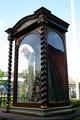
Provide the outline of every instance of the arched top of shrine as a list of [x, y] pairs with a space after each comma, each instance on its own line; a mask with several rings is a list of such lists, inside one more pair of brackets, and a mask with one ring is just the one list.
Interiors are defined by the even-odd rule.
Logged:
[[24, 17], [16, 23], [13, 27], [6, 30], [6, 31], [8, 34], [12, 34], [13, 36], [17, 36], [15, 35], [20, 34], [24, 32], [25, 31], [31, 31], [31, 30], [36, 28], [42, 24], [43, 23], [47, 24], [48, 26], [52, 26], [54, 28], [58, 27], [56, 28], [62, 30], [65, 32], [66, 32], [69, 25], [69, 24], [59, 18], [52, 14], [50, 13], [52, 12], [47, 9], [43, 7], [42, 7], [40, 8], [34, 12], [34, 14], [27, 16]]

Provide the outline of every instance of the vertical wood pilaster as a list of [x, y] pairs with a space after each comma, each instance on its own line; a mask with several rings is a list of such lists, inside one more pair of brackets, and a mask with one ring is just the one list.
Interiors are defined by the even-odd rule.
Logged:
[[48, 75], [46, 74], [48, 74], [47, 69], [48, 71], [47, 66], [47, 47], [46, 34], [46, 27], [43, 23], [41, 26], [41, 108], [47, 108], [48, 98], [48, 89], [47, 85], [48, 87], [47, 83], [48, 79]]
[[14, 40], [11, 36], [11, 35], [8, 36], [9, 44], [9, 50], [8, 63], [8, 76], [7, 89], [7, 103], [6, 101], [7, 108], [7, 112], [9, 112], [10, 105], [11, 99], [11, 76], [12, 72], [11, 74], [12, 68], [12, 52], [13, 40]]

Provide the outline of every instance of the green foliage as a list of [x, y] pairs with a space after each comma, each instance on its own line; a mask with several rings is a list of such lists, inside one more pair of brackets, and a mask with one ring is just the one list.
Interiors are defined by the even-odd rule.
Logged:
[[4, 77], [4, 73], [1, 69], [0, 72], [0, 78]]
[[6, 85], [7, 84], [7, 80], [0, 80], [0, 85]]
[[[6, 105], [6, 102], [7, 96], [5, 95], [1, 95], [0, 98], [0, 108], [4, 107], [5, 109]], [[13, 106], [13, 96], [11, 96], [11, 106]]]
[[20, 90], [21, 97], [25, 97], [26, 89], [28, 85], [28, 80], [24, 80], [21, 85]]
[[[31, 88], [30, 83], [33, 84], [34, 80], [34, 70], [32, 65], [30, 63], [29, 68], [29, 73], [27, 74], [23, 74], [26, 73], [26, 72], [21, 73], [21, 74], [24, 79], [24, 80], [21, 84], [20, 88], [19, 89], [20, 96], [24, 98], [29, 96], [26, 95], [31, 93], [30, 92]], [[28, 87], [29, 85], [29, 89]]]
[[75, 120], [80, 120], [80, 118], [76, 118]]
[[73, 107], [79, 107], [80, 105], [80, 100], [74, 99], [70, 99], [70, 104], [73, 105], [75, 106]]
[[9, 120], [6, 118], [0, 118], [0, 120]]

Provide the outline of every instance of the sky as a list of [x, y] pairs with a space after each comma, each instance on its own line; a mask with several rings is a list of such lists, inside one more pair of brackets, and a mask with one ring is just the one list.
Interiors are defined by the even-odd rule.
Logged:
[[[66, 34], [66, 39], [67, 57], [68, 71], [68, 75], [74, 79], [80, 79], [79, 71], [80, 65], [79, 60], [80, 62], [80, 57], [79, 53], [80, 49], [80, 36], [79, 38], [80, 30], [80, 16], [79, 12], [80, 4], [80, 0], [0, 0], [0, 69], [4, 71], [7, 71], [8, 69], [8, 43], [9, 45], [7, 38], [7, 33], [5, 33], [5, 30], [9, 28], [14, 26], [20, 19], [26, 16], [34, 13], [38, 8], [42, 7], [42, 6], [47, 8], [48, 9], [56, 16], [69, 23], [70, 24], [68, 30], [68, 32]], [[73, 12], [71, 13], [71, 1], [74, 2], [74, 10], [72, 10]]]

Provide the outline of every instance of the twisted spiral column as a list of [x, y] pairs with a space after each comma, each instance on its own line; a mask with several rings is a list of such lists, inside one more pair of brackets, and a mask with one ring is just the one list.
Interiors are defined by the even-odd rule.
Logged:
[[48, 93], [47, 90], [48, 92], [47, 87], [47, 83], [48, 77], [47, 72], [48, 74], [47, 69], [47, 47], [46, 34], [46, 27], [47, 26], [43, 25], [41, 27], [41, 108], [47, 108], [48, 97]]
[[12, 64], [12, 51], [13, 41], [13, 37], [12, 39], [11, 35], [8, 36], [9, 44], [9, 50], [8, 63], [8, 76], [7, 89], [7, 103], [6, 101], [7, 108], [7, 112], [9, 112], [10, 104], [11, 100], [10, 96], [11, 98], [11, 78]]

